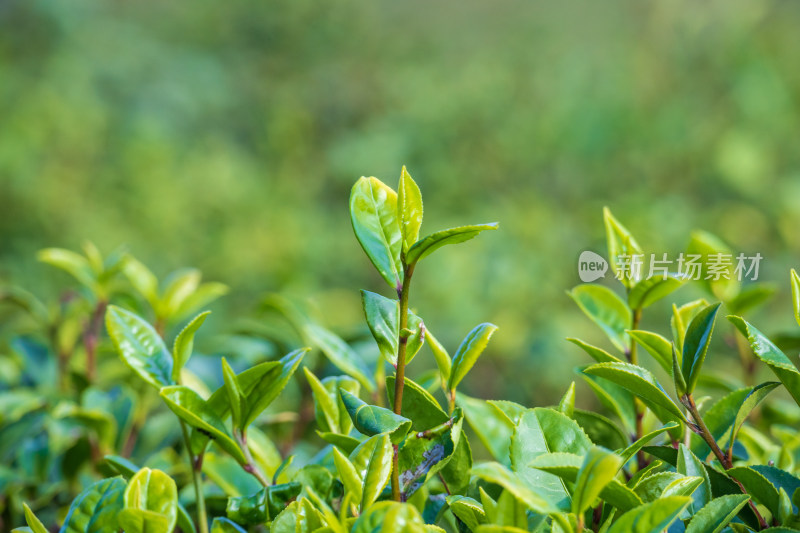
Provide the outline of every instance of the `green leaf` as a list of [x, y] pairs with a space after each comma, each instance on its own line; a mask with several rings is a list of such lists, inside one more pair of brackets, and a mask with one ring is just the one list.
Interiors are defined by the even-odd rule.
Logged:
[[161, 389], [160, 395], [170, 409], [182, 420], [205, 435], [213, 440], [241, 464], [247, 464], [247, 459], [222, 420], [194, 390], [184, 386], [170, 386]]
[[177, 312], [180, 307], [197, 289], [202, 278], [201, 272], [196, 269], [184, 269], [176, 272], [170, 275], [162, 296], [155, 309], [156, 316], [159, 320], [170, 321], [177, 319]]
[[671, 496], [654, 501], [627, 512], [617, 519], [607, 533], [647, 533], [660, 532], [668, 528], [681, 514], [688, 506], [691, 501], [689, 497]]
[[451, 371], [447, 386], [448, 390], [455, 390], [458, 385], [463, 379], [474, 365], [478, 358], [485, 349], [491, 337], [498, 328], [494, 325], [489, 323], [484, 323], [477, 326], [470, 331], [459, 346], [453, 358]]
[[97, 278], [88, 260], [83, 256], [70, 250], [58, 248], [48, 248], [39, 251], [37, 255], [38, 260], [67, 272], [82, 284], [96, 291], [97, 283]]
[[514, 431], [514, 422], [495, 406], [483, 400], [469, 397], [462, 394], [457, 394], [457, 405], [463, 408], [468, 422], [481, 442], [496, 460], [510, 466], [509, 451], [511, 436]]
[[686, 385], [686, 393], [692, 393], [696, 387], [712, 336], [716, 315], [721, 304], [719, 303], [707, 307], [699, 312], [690, 323], [686, 333], [683, 345], [681, 365], [683, 375]]
[[412, 421], [391, 411], [391, 410], [367, 404], [343, 388], [340, 392], [340, 396], [356, 429], [364, 435], [371, 436], [383, 433], [390, 433], [392, 444], [400, 444], [411, 428]]
[[535, 408], [525, 412], [514, 429], [510, 446], [511, 467], [525, 485], [551, 504], [563, 510], [569, 509], [569, 494], [562, 480], [556, 476], [528, 466], [534, 459], [543, 454], [559, 452], [565, 452], [581, 455], [586, 454], [593, 444], [576, 422], [558, 411], [545, 408]]
[[480, 503], [472, 498], [459, 495], [450, 495], [446, 497], [446, 501], [453, 514], [466, 525], [469, 529], [474, 531], [477, 527], [487, 522], [486, 515], [483, 508]]
[[731, 314], [737, 315], [741, 315], [762, 304], [774, 295], [776, 289], [772, 284], [762, 283], [754, 283], [744, 287], [731, 301], [725, 302]]
[[182, 320], [229, 292], [228, 286], [224, 284], [215, 282], [201, 283], [191, 294], [182, 301], [172, 315], [172, 319], [177, 321]]
[[624, 352], [629, 344], [625, 331], [629, 328], [632, 322], [632, 314], [626, 303], [614, 292], [605, 286], [588, 284], [584, 284], [576, 287], [568, 293], [584, 313], [596, 324], [602, 329], [617, 349]]
[[642, 254], [642, 250], [630, 232], [613, 216], [608, 208], [604, 207], [603, 213], [607, 239], [609, 260], [612, 270], [625, 286], [629, 288], [633, 286], [636, 280], [630, 279], [632, 272], [621, 272], [618, 260], [620, 256], [632, 256], [638, 254]]
[[735, 272], [735, 262], [718, 264], [721, 266], [719, 279], [713, 279], [714, 276], [709, 276], [709, 265], [713, 263], [711, 257], [720, 254], [732, 256], [732, 251], [722, 240], [710, 233], [703, 231], [693, 231], [686, 252], [691, 255], [700, 255], [699, 262], [701, 264], [700, 277], [701, 284], [717, 299], [727, 302], [737, 295], [741, 284]]
[[760, 331], [740, 317], [734, 316], [727, 317], [747, 339], [757, 358], [766, 364], [776, 375], [796, 402], [800, 405], [800, 373], [788, 357]]
[[696, 513], [710, 501], [712, 497], [712, 492], [710, 480], [707, 472], [702, 462], [684, 445], [681, 443], [678, 450], [676, 470], [682, 475], [702, 478], [703, 482], [692, 494], [692, 502], [689, 508], [692, 514]]
[[362, 177], [356, 183], [351, 191], [350, 202], [350, 213], [353, 230], [364, 251], [383, 278], [394, 289], [400, 288], [403, 276], [403, 267], [400, 259], [402, 240], [397, 212], [397, 193], [375, 177]]
[[800, 488], [800, 479], [785, 471], [773, 466], [763, 465], [754, 465], [749, 467], [742, 466], [731, 468], [726, 472], [732, 477], [740, 481], [749, 494], [757, 501], [764, 505], [775, 517], [780, 515], [780, 489], [785, 490], [787, 494], [792, 494]]
[[439, 231], [429, 235], [416, 242], [408, 251], [406, 258], [407, 264], [412, 265], [424, 258], [443, 246], [451, 244], [458, 244], [469, 240], [477, 236], [480, 232], [488, 230], [495, 230], [499, 227], [498, 223], [493, 223], [462, 226]]
[[254, 422], [259, 415], [279, 396], [302, 361], [309, 348], [302, 348], [291, 352], [279, 360], [279, 366], [271, 368], [269, 372], [261, 375], [257, 381], [248, 382], [249, 373], [243, 372], [239, 381], [240, 386], [246, 396], [247, 411], [243, 413], [242, 428], [245, 428]]
[[679, 473], [668, 471], [663, 471], [644, 475], [637, 483], [634, 490], [641, 497], [644, 502], [651, 502], [667, 496], [689, 496], [704, 482], [702, 477], [686, 476]]
[[407, 171], [405, 166], [403, 166], [397, 192], [397, 216], [403, 241], [403, 252], [407, 252], [410, 247], [418, 240], [421, 225], [423, 217], [423, 204], [420, 190], [416, 183], [411, 177]]
[[[399, 328], [399, 301], [387, 298], [375, 293], [362, 290], [362, 304], [369, 328], [378, 345], [380, 351], [386, 361], [395, 366], [397, 365]], [[408, 328], [414, 332], [406, 341], [406, 364], [410, 363], [424, 342], [422, 319], [410, 312], [408, 312]]]
[[796, 320], [800, 325], [800, 277], [795, 269], [791, 269], [790, 275], [791, 281], [792, 292], [793, 306]]
[[392, 443], [388, 434], [383, 434], [378, 436], [369, 458], [366, 470], [363, 476], [363, 481], [361, 507], [362, 512], [368, 508], [379, 496], [388, 482], [390, 478], [392, 467], [393, 454]]
[[656, 333], [642, 330], [627, 330], [627, 333], [649, 353], [653, 358], [668, 374], [672, 374], [672, 343], [662, 336]]
[[362, 487], [363, 479], [352, 463], [338, 448], [334, 447], [333, 449], [334, 463], [340, 478], [346, 490], [352, 493], [354, 500], [361, 502], [362, 497]]
[[131, 284], [147, 301], [154, 309], [158, 304], [158, 280], [151, 270], [142, 263], [128, 254], [124, 260], [122, 272], [128, 279]]
[[629, 461], [632, 457], [655, 437], [676, 428], [680, 427], [676, 422], [671, 422], [660, 428], [646, 434], [619, 453], [619, 454], [623, 460], [623, 465]]
[[126, 488], [126, 483], [120, 476], [99, 481], [91, 485], [80, 493], [73, 501], [59, 533], [84, 533], [116, 530], [120, 527], [117, 516], [124, 506], [123, 498]]
[[[576, 481], [579, 470], [583, 462], [583, 458], [577, 454], [559, 452], [539, 455], [530, 463], [530, 467], [562, 478], [565, 482], [572, 483]], [[616, 479], [612, 479], [601, 491], [599, 497], [618, 509], [625, 511], [642, 505], [642, 501], [637, 494]]]
[[583, 373], [584, 369], [580, 369], [581, 375], [604, 406], [616, 414], [622, 421], [629, 432], [634, 432], [636, 424], [636, 414], [634, 398], [632, 394], [627, 390], [606, 379]]
[[575, 409], [572, 417], [589, 437], [592, 442], [599, 445], [612, 450], [624, 448], [629, 442], [628, 436], [621, 430], [617, 424], [606, 417], [592, 411], [579, 409]]
[[719, 533], [730, 521], [734, 519], [742, 507], [746, 505], [750, 498], [748, 495], [741, 494], [739, 495], [726, 495], [718, 497], [711, 501], [696, 513], [693, 516], [686, 530], [686, 533]]
[[[719, 400], [711, 406], [703, 416], [705, 422], [711, 434], [720, 446], [732, 446], [741, 427], [752, 410], [773, 390], [781, 384], [777, 382], [766, 382], [757, 386], [744, 388], [733, 391]], [[697, 446], [692, 449], [699, 456], [707, 456], [711, 451], [707, 444], [699, 439]]]
[[425, 337], [425, 341], [433, 354], [440, 376], [441, 383], [443, 388], [446, 388], [446, 384], [450, 377], [452, 365], [452, 362], [449, 353], [433, 335], [430, 330], [426, 328]]
[[48, 529], [47, 529], [31, 510], [27, 504], [23, 503], [24, 513], [27, 523], [29, 527], [33, 533], [49, 533]]
[[671, 419], [681, 422], [685, 421], [682, 411], [670, 398], [652, 374], [642, 367], [626, 363], [599, 363], [584, 369], [584, 373], [606, 378], [636, 395], [647, 405], [662, 409]]
[[705, 308], [709, 304], [703, 299], [699, 299], [685, 304], [679, 307], [673, 304], [673, 313], [670, 321], [670, 325], [672, 332], [672, 337], [679, 353], [682, 352], [684, 339], [687, 327], [691, 321], [701, 309]]
[[569, 341], [583, 349], [587, 353], [598, 363], [609, 362], [623, 362], [622, 360], [602, 349], [584, 342], [584, 341], [574, 338], [568, 338], [565, 340]]
[[341, 433], [339, 422], [339, 412], [337, 404], [337, 397], [333, 397], [326, 388], [310, 370], [307, 366], [303, 368], [310, 387], [313, 393], [315, 404], [315, 410], [317, 421], [317, 426], [324, 432], [331, 431], [337, 433]]
[[247, 411], [247, 401], [239, 385], [238, 379], [235, 373], [223, 356], [222, 363], [224, 387], [227, 393], [234, 427], [242, 429], [243, 413]]
[[571, 418], [575, 410], [575, 383], [573, 380], [565, 393], [562, 397], [559, 403], [558, 407], [558, 411], [562, 413]]
[[211, 527], [210, 533], [247, 533], [245, 529], [244, 529], [234, 522], [226, 518], [220, 517], [216, 517], [213, 521]]
[[532, 510], [539, 513], [549, 513], [557, 511], [549, 501], [541, 496], [541, 494], [531, 489], [516, 476], [512, 471], [500, 464], [495, 462], [474, 465], [472, 469], [472, 474], [482, 479], [501, 486], [512, 494], [526, 505]]
[[124, 509], [118, 514], [120, 526], [128, 533], [148, 533], [156, 531], [172, 532], [177, 522], [177, 510], [178, 504], [176, 483], [162, 471], [143, 468], [130, 479], [124, 492]]
[[352, 527], [351, 533], [425, 533], [425, 523], [417, 510], [413, 505], [391, 501], [383, 501], [372, 506], [357, 518]]
[[452, 420], [448, 419], [446, 423], [429, 428], [426, 432], [412, 433], [405, 441], [399, 451], [399, 478], [401, 491], [405, 501], [418, 490], [421, 486], [444, 468], [453, 457], [462, 435], [463, 411], [459, 408], [455, 408]]
[[665, 276], [661, 275], [654, 276], [640, 281], [633, 286], [628, 295], [628, 305], [633, 309], [643, 309], [663, 298], [681, 287], [687, 280], [686, 276], [678, 273], [669, 273]]
[[241, 524], [250, 525], [262, 524], [270, 522], [292, 501], [299, 496], [303, 487], [301, 482], [293, 482], [265, 487], [254, 494], [247, 496], [229, 498], [226, 509], [227, 517]]
[[370, 372], [361, 358], [351, 347], [335, 334], [316, 324], [308, 324], [302, 329], [308, 343], [318, 347], [333, 364], [342, 371], [359, 381], [364, 388], [371, 392], [375, 390], [375, 384], [370, 376]]
[[614, 454], [595, 446], [588, 451], [578, 472], [573, 492], [572, 513], [580, 514], [587, 510], [599, 496], [601, 492], [615, 477], [622, 464], [622, 460]]
[[180, 381], [180, 373], [192, 354], [194, 342], [194, 337], [197, 331], [204, 322], [210, 313], [209, 310], [198, 315], [189, 322], [176, 337], [173, 348], [173, 359], [172, 380], [177, 383]]
[[123, 362], [148, 383], [157, 388], [173, 384], [172, 376], [173, 370], [173, 360], [162, 339], [150, 324], [133, 313], [114, 305], [109, 305], [105, 317], [107, 330], [111, 339]]

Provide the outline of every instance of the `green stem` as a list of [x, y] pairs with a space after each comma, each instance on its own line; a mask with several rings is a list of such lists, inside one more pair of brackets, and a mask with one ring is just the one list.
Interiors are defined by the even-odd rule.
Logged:
[[[398, 346], [398, 354], [395, 381], [394, 401], [393, 410], [395, 414], [402, 415], [402, 405], [405, 375], [407, 344], [408, 336], [404, 333], [408, 326], [408, 303], [411, 279], [415, 265], [406, 265], [404, 257], [402, 259], [404, 273], [402, 286], [399, 290], [399, 323]], [[391, 478], [392, 490], [392, 498], [396, 501], [401, 501], [399, 478], [398, 446], [394, 446], [392, 474]]]
[[[732, 468], [732, 461], [722, 451], [706, 425], [697, 408], [694, 400], [692, 394], [685, 394], [680, 400], [690, 413], [695, 423], [693, 430], [706, 442], [725, 470]], [[761, 529], [765, 529], [768, 527], [766, 522], [751, 499], [748, 503], [758, 520]], [[732, 478], [739, 487], [743, 494], [748, 494], [743, 485], [736, 479]]]
[[[644, 408], [643, 404], [638, 398], [634, 398], [635, 416], [635, 440], [640, 439], [644, 434], [643, 428]], [[627, 355], [631, 364], [638, 365], [637, 342], [632, 338], [630, 338], [630, 346]], [[637, 330], [641, 319], [642, 311], [640, 308], [633, 310], [631, 330]], [[637, 454], [637, 465], [640, 470], [648, 465], [646, 459], [644, 452], [640, 450]]]
[[90, 384], [94, 382], [96, 374], [96, 351], [100, 336], [103, 318], [108, 302], [103, 299], [99, 299], [95, 308], [91, 316], [83, 335], [83, 341], [86, 353], [87, 366], [86, 375], [86, 379]]
[[196, 498], [197, 520], [200, 533], [208, 533], [208, 521], [206, 507], [206, 503], [202, 491], [202, 456], [195, 458], [192, 453], [189, 434], [185, 423], [179, 419], [180, 424], [183, 436], [184, 444], [193, 474], [192, 478], [194, 486]]

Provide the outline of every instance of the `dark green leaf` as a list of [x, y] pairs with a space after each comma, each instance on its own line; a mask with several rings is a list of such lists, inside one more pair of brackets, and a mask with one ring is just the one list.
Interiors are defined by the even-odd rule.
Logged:
[[687, 330], [683, 345], [681, 366], [687, 393], [693, 392], [700, 374], [712, 336], [716, 315], [721, 304], [718, 303], [707, 307], [698, 313], [691, 322]]
[[228, 500], [226, 512], [228, 518], [240, 524], [249, 525], [264, 524], [272, 521], [289, 503], [299, 496], [302, 489], [302, 484], [298, 482], [291, 482], [286, 484], [274, 485], [263, 488], [254, 494], [246, 497], [233, 497]]
[[356, 429], [364, 435], [372, 436], [384, 433], [390, 434], [392, 443], [397, 444], [401, 443], [411, 428], [412, 423], [409, 419], [396, 414], [390, 410], [376, 406], [367, 404], [346, 390], [342, 389], [340, 395]]

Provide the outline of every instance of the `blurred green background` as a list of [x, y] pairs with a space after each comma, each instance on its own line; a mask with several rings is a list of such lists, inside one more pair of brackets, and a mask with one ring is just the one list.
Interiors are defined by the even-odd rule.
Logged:
[[[466, 383], [472, 394], [551, 404], [572, 378], [568, 365], [588, 360], [563, 338], [576, 335], [602, 344], [603, 340], [564, 293], [578, 282], [576, 263], [582, 249], [605, 250], [601, 208], [607, 204], [648, 251], [678, 254], [694, 228], [710, 229], [736, 250], [763, 254], [761, 280], [775, 280], [782, 292], [761, 312], [771, 331], [792, 327], [787, 276], [800, 246], [800, 68], [800, 5], [793, 2], [460, 2], [456, 5], [425, 2], [116, 2], [3, 0], [0, 11], [0, 282], [14, 282], [44, 297], [66, 286], [67, 277], [35, 261], [35, 251], [48, 245], [75, 248], [86, 238], [108, 253], [122, 244], [160, 274], [182, 266], [198, 266], [208, 278], [230, 284], [232, 292], [215, 306], [217, 328], [235, 313], [253, 308], [265, 292], [280, 291], [313, 299], [331, 327], [345, 333], [360, 327], [359, 287], [388, 292], [352, 236], [347, 206], [350, 187], [360, 175], [374, 175], [394, 186], [404, 163], [422, 189], [427, 210], [423, 233], [462, 223], [500, 221], [501, 230], [436, 254], [418, 269], [412, 304], [451, 350], [474, 324], [487, 320], [501, 326], [487, 355]], [[646, 316], [644, 325], [665, 331], [666, 301]], [[701, 294], [693, 287], [676, 294], [681, 301]]]

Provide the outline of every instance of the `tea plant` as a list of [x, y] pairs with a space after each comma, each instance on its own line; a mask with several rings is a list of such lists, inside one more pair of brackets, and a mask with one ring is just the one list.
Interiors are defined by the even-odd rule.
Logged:
[[[250, 363], [233, 358], [212, 359], [219, 386], [212, 391], [189, 364], [209, 313], [197, 311], [227, 290], [220, 284], [201, 284], [197, 271], [178, 274], [163, 284], [141, 263], [124, 253], [105, 260], [89, 245], [85, 257], [63, 250], [45, 250], [41, 259], [67, 270], [83, 285], [80, 295], [48, 307], [23, 290], [8, 290], [4, 299], [23, 308], [30, 333], [17, 338], [20, 376], [3, 394], [4, 418], [0, 419], [0, 456], [7, 458], [5, 518], [15, 519], [13, 489], [22, 494], [25, 526], [16, 531], [47, 532], [46, 522], [65, 532], [349, 532], [442, 531], [485, 533], [525, 531], [563, 533], [800, 531], [800, 479], [795, 475], [800, 446], [798, 409], [789, 408], [779, 389], [800, 405], [800, 371], [775, 343], [740, 316], [769, 298], [770, 287], [702, 276], [708, 298], [673, 305], [666, 335], [642, 328], [644, 312], [691, 281], [684, 275], [625, 276], [623, 258], [643, 251], [631, 233], [606, 210], [604, 216], [611, 269], [621, 281], [621, 293], [601, 284], [582, 284], [568, 294], [609, 339], [609, 349], [570, 337], [594, 362], [575, 369], [602, 407], [595, 412], [577, 408], [574, 382], [554, 407], [528, 407], [506, 400], [482, 400], [464, 394], [459, 388], [498, 328], [487, 322], [473, 328], [451, 356], [410, 303], [413, 274], [424, 259], [445, 245], [465, 242], [498, 224], [467, 225], [420, 236], [424, 208], [419, 188], [404, 167], [396, 191], [376, 178], [360, 178], [351, 190], [350, 215], [356, 239], [390, 290], [389, 296], [362, 290], [360, 299], [378, 362], [370, 365], [355, 349], [288, 298], [271, 295], [264, 304], [285, 316], [284, 326], [269, 326], [286, 355]], [[274, 443], [274, 406], [290, 384], [295, 391], [295, 439]], [[742, 376], [710, 373], [706, 362], [727, 357], [717, 342], [720, 330], [741, 362]], [[721, 252], [725, 245], [708, 233], [695, 233], [688, 249], [705, 256]], [[434, 359], [436, 371], [410, 380], [406, 370], [417, 357]], [[797, 320], [800, 325], [800, 277], [792, 270], [791, 284]], [[83, 487], [64, 514], [54, 512], [74, 487]], [[758, 369], [770, 369], [779, 381], [758, 382]], [[318, 350], [331, 365], [310, 363]], [[725, 329], [719, 315], [724, 305], [730, 325]], [[307, 433], [304, 412], [317, 429]], [[473, 445], [477, 453], [491, 460], [473, 461]], [[124, 371], [113, 363], [112, 353], [124, 363]], [[332, 366], [342, 373], [321, 377]], [[48, 391], [58, 375], [59, 391]], [[56, 372], [42, 370], [54, 360]], [[98, 317], [105, 318], [106, 341]]]

